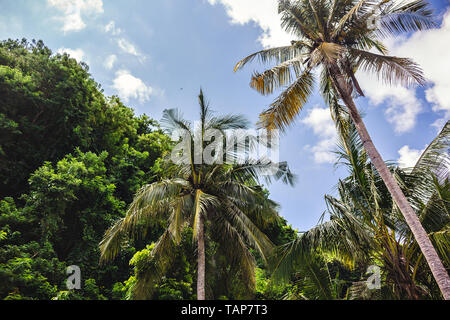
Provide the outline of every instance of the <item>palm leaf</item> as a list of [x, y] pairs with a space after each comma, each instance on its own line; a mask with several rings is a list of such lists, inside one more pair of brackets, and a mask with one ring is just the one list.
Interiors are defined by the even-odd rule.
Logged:
[[311, 71], [307, 70], [272, 103], [269, 109], [263, 112], [260, 116], [260, 120], [259, 125], [269, 130], [278, 129], [283, 130], [292, 123], [307, 101], [312, 92], [314, 84], [314, 77]]
[[252, 78], [250, 86], [262, 94], [265, 95], [273, 93], [274, 89], [276, 89], [286, 85], [292, 82], [293, 78], [292, 73], [292, 68], [294, 70], [294, 74], [300, 74], [301, 70], [302, 58], [297, 56], [296, 58], [289, 60], [278, 65], [272, 68], [267, 70], [261, 74], [259, 73], [255, 73]]
[[406, 86], [417, 84], [423, 85], [425, 82], [421, 68], [410, 59], [391, 56], [380, 55], [365, 51], [356, 49], [349, 49], [351, 60], [354, 60], [359, 69], [369, 72], [375, 73], [378, 77], [380, 79], [388, 84], [394, 84], [399, 83]]
[[295, 58], [302, 54], [303, 49], [299, 43], [294, 46], [286, 46], [268, 49], [262, 50], [248, 56], [237, 63], [234, 69], [235, 72], [243, 68], [247, 64], [258, 58], [259, 62], [265, 64], [274, 62], [278, 64], [283, 63], [287, 61]]
[[382, 12], [380, 19], [380, 28], [376, 31], [383, 35], [391, 35], [395, 36], [403, 32], [414, 32], [434, 28], [437, 26], [433, 16], [433, 11], [429, 6], [428, 2], [421, 0], [416, 0], [414, 1], [405, 1], [398, 3], [394, 2], [389, 4]]

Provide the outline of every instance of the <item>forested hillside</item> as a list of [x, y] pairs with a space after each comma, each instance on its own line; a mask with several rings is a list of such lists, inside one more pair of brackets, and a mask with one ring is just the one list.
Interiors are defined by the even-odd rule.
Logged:
[[[145, 238], [129, 243], [112, 264], [100, 265], [98, 245], [108, 227], [123, 216], [134, 195], [141, 186], [158, 180], [162, 175], [159, 158], [172, 147], [170, 140], [159, 127], [158, 122], [146, 115], [137, 116], [131, 107], [125, 106], [118, 97], [106, 97], [101, 88], [91, 77], [88, 66], [64, 55], [55, 54], [41, 41], [35, 42], [7, 40], [0, 43], [0, 226], [2, 237], [0, 241], [0, 298], [5, 299], [123, 299], [130, 294], [134, 272], [139, 272], [152, 244], [161, 234], [166, 221], [156, 222]], [[176, 262], [153, 298], [178, 299], [194, 298], [195, 254], [190, 233], [186, 232]], [[214, 242], [207, 248], [209, 260], [216, 265], [209, 273], [215, 298], [253, 298], [254, 293], [245, 291], [234, 278], [234, 273], [219, 271], [240, 266], [231, 266], [219, 256], [212, 262], [217, 246]], [[276, 243], [280, 244], [293, 239], [295, 233], [281, 220], [265, 227]], [[82, 289], [68, 293], [66, 286], [66, 267], [75, 264], [81, 268]]]
[[51, 299], [62, 288], [66, 277], [65, 267], [73, 264], [81, 267], [87, 288], [84, 295], [96, 298], [102, 293], [110, 296], [113, 283], [128, 278], [128, 261], [136, 251], [133, 247], [121, 257], [119, 266], [98, 267], [98, 244], [105, 229], [116, 219], [121, 216], [138, 188], [143, 184], [153, 181], [158, 173], [158, 167], [155, 162], [170, 146], [169, 139], [158, 128], [157, 122], [146, 116], [137, 116], [116, 97], [104, 97], [100, 86], [91, 78], [86, 65], [78, 63], [66, 55], [55, 55], [41, 42], [31, 42], [23, 41], [3, 41], [0, 46], [0, 104], [1, 134], [0, 164], [1, 229], [5, 234], [0, 251], [1, 270], [0, 293], [1, 297]]

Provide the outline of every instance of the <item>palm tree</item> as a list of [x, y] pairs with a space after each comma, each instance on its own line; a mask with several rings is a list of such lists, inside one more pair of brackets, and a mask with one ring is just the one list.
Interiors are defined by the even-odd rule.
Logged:
[[[265, 260], [271, 253], [273, 244], [257, 225], [260, 220], [268, 221], [278, 219], [277, 206], [274, 202], [266, 198], [259, 184], [262, 172], [276, 164], [267, 161], [257, 162], [249, 159], [239, 164], [224, 164], [217, 160], [212, 164], [197, 164], [194, 158], [196, 137], [201, 136], [203, 142], [208, 130], [218, 130], [224, 132], [229, 129], [245, 129], [248, 123], [243, 117], [231, 115], [217, 117], [212, 114], [201, 90], [199, 97], [201, 124], [195, 128], [175, 109], [165, 110], [162, 123], [170, 135], [176, 130], [181, 130], [186, 133], [191, 147], [187, 161], [180, 160], [175, 163], [166, 158], [163, 164], [165, 176], [162, 180], [142, 187], [137, 193], [124, 218], [120, 220], [106, 232], [100, 245], [102, 261], [112, 260], [117, 254], [124, 240], [145, 234], [146, 230], [157, 220], [167, 221], [167, 227], [152, 250], [151, 259], [145, 272], [139, 277], [134, 289], [134, 296], [139, 299], [149, 297], [155, 283], [163, 276], [174, 257], [174, 247], [180, 243], [183, 231], [191, 225], [193, 232], [193, 239], [197, 244], [198, 261], [197, 284], [197, 298], [202, 301], [206, 299], [205, 284], [205, 250], [206, 230], [213, 232], [222, 249], [232, 263], [239, 265], [244, 280], [254, 286], [255, 278], [254, 274], [255, 262], [249, 248], [255, 248]], [[274, 177], [292, 185], [294, 178], [285, 163], [279, 165]], [[226, 146], [224, 156], [238, 157], [244, 146], [238, 143]]]
[[[325, 196], [331, 221], [322, 223], [300, 236], [297, 240], [281, 248], [279, 253], [282, 257], [277, 262], [275, 274], [278, 278], [284, 278], [296, 271], [298, 262], [308, 264], [309, 253], [318, 250], [332, 256], [351, 267], [356, 264], [364, 269], [376, 262], [381, 263], [385, 276], [384, 294], [389, 293], [388, 297], [415, 299], [439, 296], [439, 289], [435, 295], [434, 284], [429, 281], [429, 273], [423, 261], [421, 253], [403, 217], [392, 204], [389, 194], [378, 173], [370, 162], [353, 126], [348, 129], [349, 134], [341, 137], [340, 148], [338, 152], [340, 164], [348, 168], [349, 177], [340, 181], [337, 187], [339, 197]], [[403, 187], [410, 201], [417, 210], [420, 220], [446, 266], [450, 267], [450, 259], [448, 255], [450, 248], [450, 216], [448, 206], [450, 198], [448, 175], [448, 168], [444, 169], [448, 161], [448, 149], [450, 145], [450, 121], [438, 136], [429, 146], [411, 172], [406, 172], [389, 164], [390, 170]], [[374, 297], [363, 281], [351, 288], [352, 296]]]
[[[417, 216], [374, 145], [355, 104], [353, 97], [365, 96], [354, 74], [359, 70], [376, 73], [380, 79], [389, 84], [398, 83], [406, 85], [425, 83], [420, 67], [409, 59], [387, 55], [387, 50], [380, 39], [386, 36], [435, 27], [428, 4], [422, 0], [416, 0], [399, 3], [393, 0], [303, 0], [297, 1], [279, 0], [279, 12], [282, 16], [282, 27], [296, 38], [289, 46], [268, 49], [257, 52], [241, 60], [235, 67], [236, 71], [257, 58], [264, 63], [276, 62], [276, 66], [261, 73], [255, 73], [251, 81], [251, 86], [263, 95], [271, 94], [277, 89], [287, 86], [280, 95], [260, 117], [260, 125], [269, 129], [284, 129], [292, 123], [307, 101], [313, 90], [316, 76], [316, 70], [321, 68], [320, 79], [320, 90], [331, 109], [333, 118], [337, 115], [344, 113], [349, 114], [357, 130], [366, 151], [412, 231], [428, 263], [445, 299], [450, 299], [450, 278]], [[370, 50], [377, 50], [379, 54], [374, 53]], [[339, 100], [343, 102], [343, 106], [339, 104]], [[376, 17], [374, 12], [380, 12]]]

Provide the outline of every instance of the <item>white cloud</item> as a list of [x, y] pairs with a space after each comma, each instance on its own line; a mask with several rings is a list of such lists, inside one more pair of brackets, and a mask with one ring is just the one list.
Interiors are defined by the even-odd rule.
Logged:
[[[430, 86], [425, 92], [426, 101], [432, 104], [433, 111], [443, 115], [443, 118], [436, 121], [433, 125], [440, 129], [445, 122], [450, 118], [450, 74], [450, 59], [448, 59], [448, 52], [450, 52], [450, 41], [445, 41], [450, 38], [450, 9], [448, 9], [443, 18], [442, 24], [440, 28], [432, 29], [414, 33], [410, 38], [398, 37], [386, 40], [391, 55], [410, 58], [421, 66], [424, 72], [424, 75]], [[394, 124], [395, 131], [399, 133], [407, 132], [414, 128], [418, 116], [422, 110], [420, 99], [417, 96], [417, 88], [389, 87], [380, 83], [376, 79], [368, 77], [364, 75], [358, 75], [362, 86], [368, 97], [372, 103], [377, 105], [385, 102], [389, 103], [386, 112], [386, 116], [389, 121]]]
[[64, 48], [64, 47], [57, 50], [57, 53], [62, 54], [67, 53], [70, 57], [75, 59], [79, 62], [83, 61], [85, 58], [85, 54], [83, 50], [81, 49], [76, 49]]
[[415, 166], [421, 155], [425, 150], [420, 150], [412, 149], [408, 146], [403, 146], [398, 152], [400, 156], [399, 160], [398, 158], [398, 163], [401, 168], [411, 168]]
[[151, 96], [154, 91], [152, 87], [148, 86], [140, 79], [131, 75], [129, 71], [125, 70], [120, 70], [116, 72], [116, 77], [113, 81], [113, 88], [118, 92], [119, 96], [127, 102], [131, 99], [138, 99], [142, 103], [149, 101]]
[[122, 32], [123, 31], [119, 28], [117, 28], [114, 21], [111, 21], [104, 27], [104, 31], [107, 33], [111, 33], [113, 36], [117, 36], [121, 34]]
[[57, 18], [59, 20], [63, 22], [62, 30], [65, 32], [74, 31], [79, 31], [85, 28], [86, 26], [82, 16], [85, 15], [94, 15], [103, 13], [103, 4], [102, 0], [47, 0], [48, 4], [62, 12], [62, 16]]
[[147, 56], [146, 56], [139, 52], [135, 45], [131, 43], [131, 42], [124, 38], [119, 38], [116, 40], [119, 47], [122, 51], [126, 53], [134, 56], [137, 57], [139, 62], [143, 63], [147, 60]]
[[417, 32], [407, 39], [403, 39], [398, 45], [394, 45], [393, 50], [396, 54], [412, 58], [416, 62], [423, 68], [425, 77], [431, 85], [425, 92], [427, 101], [433, 105], [433, 111], [442, 114], [444, 118], [439, 121], [444, 122], [450, 118], [450, 60], [447, 55], [450, 51], [450, 22], [450, 9], [449, 7], [444, 15], [442, 24], [440, 28]]
[[139, 53], [134, 45], [124, 38], [118, 38], [117, 41], [118, 46], [125, 52], [132, 55], [137, 56], [141, 56], [141, 54]]
[[375, 76], [359, 72], [358, 73], [358, 80], [366, 96], [372, 105], [386, 105], [385, 114], [387, 120], [394, 125], [394, 130], [398, 133], [404, 133], [413, 129], [416, 124], [418, 115], [422, 112], [421, 100], [416, 95], [415, 89], [407, 88], [399, 86], [390, 86], [383, 83]]
[[337, 135], [335, 126], [330, 116], [330, 112], [328, 108], [314, 107], [308, 114], [306, 118], [300, 121], [313, 130], [314, 134], [319, 137], [319, 142], [313, 146], [307, 145], [305, 150], [312, 152], [316, 163], [334, 163], [336, 159], [333, 150], [336, 144], [336, 139]]
[[[121, 29], [117, 27], [114, 21], [111, 21], [103, 27], [104, 32], [111, 34], [113, 41], [115, 41], [120, 49], [125, 53], [138, 57], [140, 62], [143, 63], [146, 61], [147, 57], [140, 53], [135, 45], [125, 38], [119, 36], [123, 33]], [[114, 65], [117, 61], [117, 55], [110, 55], [104, 63], [105, 68], [112, 69]]]
[[104, 63], [104, 67], [109, 70], [111, 70], [114, 66], [114, 65], [117, 61], [117, 56], [113, 54], [107, 57]]
[[286, 33], [281, 27], [280, 17], [278, 14], [278, 6], [277, 1], [271, 0], [207, 0], [211, 5], [220, 4], [224, 5], [227, 13], [231, 19], [231, 23], [243, 25], [252, 22], [256, 23], [262, 28], [263, 32], [259, 40], [264, 47], [271, 47], [289, 44], [293, 37]]

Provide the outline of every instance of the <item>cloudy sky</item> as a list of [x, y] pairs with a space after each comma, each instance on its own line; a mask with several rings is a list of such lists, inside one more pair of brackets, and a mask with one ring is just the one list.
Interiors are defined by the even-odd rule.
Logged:
[[[189, 119], [195, 120], [197, 112], [196, 96], [202, 86], [213, 109], [221, 113], [243, 113], [255, 124], [259, 112], [266, 108], [276, 96], [262, 97], [248, 86], [253, 70], [262, 70], [261, 66], [255, 65], [235, 74], [232, 67], [242, 58], [262, 48], [287, 44], [292, 38], [280, 29], [275, 0], [23, 0], [0, 0], [0, 39], [14, 38], [41, 39], [56, 53], [66, 52], [78, 60], [88, 63], [93, 78], [101, 84], [107, 95], [118, 95], [139, 114], [145, 113], [158, 120], [165, 108], [180, 108]], [[385, 160], [398, 161], [401, 166], [412, 166], [420, 154], [450, 116], [450, 2], [446, 0], [431, 0], [439, 28], [394, 39], [386, 39], [391, 54], [412, 58], [422, 66], [428, 82], [425, 88], [385, 87], [366, 74], [358, 74], [367, 98], [358, 98], [357, 103], [365, 115], [367, 127]], [[281, 159], [287, 161], [298, 176], [297, 187], [292, 188], [276, 183], [269, 187], [273, 199], [282, 205], [281, 213], [296, 229], [305, 230], [315, 225], [325, 208], [323, 197], [326, 193], [333, 194], [336, 182], [345, 172], [334, 167], [335, 132], [327, 109], [319, 96], [314, 95], [295, 124], [281, 138]]]

